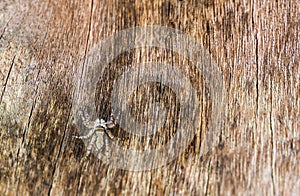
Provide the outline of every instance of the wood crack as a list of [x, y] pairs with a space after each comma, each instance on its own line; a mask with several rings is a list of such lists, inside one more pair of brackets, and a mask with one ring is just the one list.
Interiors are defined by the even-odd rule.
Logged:
[[256, 130], [258, 129], [257, 123], [258, 119], [259, 109], [259, 59], [258, 42], [258, 37], [257, 32], [255, 36], [256, 46], [255, 50], [256, 60], [256, 112], [255, 116], [256, 118], [255, 122]]
[[[36, 104], [36, 101], [35, 101], [32, 106], [31, 108], [30, 115], [29, 115], [27, 124], [24, 129], [23, 136], [22, 134], [22, 139], [20, 147], [18, 148], [17, 155], [16, 165], [15, 172], [15, 174], [17, 169], [19, 165], [20, 149], [21, 151], [21, 149], [24, 145], [26, 134], [28, 129], [29, 129], [32, 117], [33, 112]], [[17, 194], [19, 193], [20, 183], [18, 183], [17, 188]], [[18, 178], [19, 179], [20, 179], [19, 175]]]
[[10, 22], [12, 18], [11, 16], [8, 21], [4, 27], [2, 32], [0, 36], [0, 41], [2, 39], [7, 27], [8, 27], [8, 25]]
[[210, 158], [209, 163], [207, 170], [207, 174], [208, 172], [207, 177], [207, 181], [205, 187], [206, 188], [205, 193], [204, 195], [208, 195], [209, 193], [208, 192], [210, 177], [211, 163], [211, 159]]
[[[49, 187], [48, 194], [50, 196], [53, 188], [53, 184], [55, 179], [55, 175], [57, 168], [58, 161], [60, 157], [63, 147], [64, 142], [66, 137], [66, 134], [68, 127], [69, 122], [71, 117], [72, 109], [72, 104], [75, 96], [75, 91], [76, 87], [75, 87], [72, 94], [73, 95], [72, 100], [72, 102], [69, 110], [68, 115], [67, 121], [64, 130], [63, 137], [61, 141], [59, 146], [59, 150], [56, 158], [55, 159], [54, 168], [52, 174], [52, 178], [51, 183]], [[93, 7], [94, 3], [93, 0], [91, 0], [91, 5], [89, 23], [88, 32], [85, 49], [83, 65], [82, 67], [81, 74], [80, 78], [82, 79], [84, 69], [84, 65], [86, 60], [87, 53], [89, 42], [91, 30], [92, 22]], [[77, 193], [78, 195], [78, 190], [77, 191], [76, 195]], [[76, 188], [78, 189], [78, 187]]]
[[270, 110], [269, 117], [270, 121], [269, 123], [271, 135], [271, 146], [272, 150], [271, 157], [271, 177], [273, 189], [273, 195], [276, 195], [276, 191], [274, 179], [274, 174], [275, 158], [275, 149], [274, 138], [274, 134], [272, 120], [272, 112], [273, 102], [272, 91], [273, 83], [271, 78], [270, 80]]
[[59, 150], [57, 155], [54, 161], [54, 166], [52, 174], [52, 178], [50, 186], [48, 191], [48, 195], [51, 195], [52, 187], [53, 189], [53, 184], [55, 177], [55, 175], [57, 167], [58, 161], [62, 151], [64, 142], [66, 137], [66, 133], [68, 128], [68, 125], [70, 120], [72, 108], [72, 104], [71, 104], [68, 114], [68, 115], [65, 127], [64, 126], [63, 136], [60, 142], [59, 146]]
[[[20, 148], [21, 149], [23, 145], [24, 147], [25, 138], [30, 126], [33, 112], [36, 105], [36, 103], [39, 87], [38, 82], [37, 82], [35, 87], [34, 88], [34, 93], [33, 98], [34, 96], [34, 101], [31, 108], [27, 123], [27, 127], [24, 128], [24, 131], [22, 135], [22, 139], [21, 144], [18, 149], [17, 152], [17, 164], [15, 169], [15, 173], [19, 165]], [[44, 37], [43, 38], [42, 44], [42, 48], [44, 47], [46, 38], [48, 33], [48, 27]], [[39, 67], [37, 74], [36, 79], [37, 81], [40, 75], [41, 69]], [[17, 189], [17, 195], [19, 192], [20, 184], [18, 182]], [[48, 25], [49, 27], [49, 22]], [[20, 179], [19, 177], [18, 179]], [[41, 51], [40, 52], [41, 54]]]
[[16, 55], [15, 55], [12, 60], [12, 61], [9, 71], [5, 80], [4, 87], [1, 94], [0, 101], [0, 105], [2, 103], [4, 94], [6, 90], [7, 84], [12, 71], [12, 69], [14, 65], [14, 60], [15, 62]]
[[82, 80], [84, 69], [84, 67], [87, 55], [88, 48], [90, 36], [92, 23], [93, 7], [94, 3], [93, 0], [91, 0], [91, 5], [90, 14], [89, 25], [88, 30], [86, 43], [83, 62], [81, 73], [80, 80], [81, 82]]

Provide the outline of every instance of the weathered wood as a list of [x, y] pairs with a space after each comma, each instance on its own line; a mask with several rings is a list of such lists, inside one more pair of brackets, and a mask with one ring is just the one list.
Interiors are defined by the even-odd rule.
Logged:
[[[174, 0], [136, 1], [127, 0], [99, 1], [60, 0], [54, 1], [37, 0], [33, 1], [1, 1], [0, 2], [0, 85], [0, 195], [26, 194], [30, 195], [51, 194], [143, 194], [241, 194], [296, 195], [300, 193], [300, 63], [300, 41], [300, 5], [296, 0], [280, 1], [255, 0], [221, 1], [178, 1]], [[211, 99], [204, 85], [205, 80], [200, 73], [187, 72], [194, 75], [190, 80], [195, 84], [202, 103], [201, 114], [201, 129], [197, 131], [195, 138], [189, 148], [174, 161], [164, 167], [149, 171], [135, 172], [117, 169], [92, 156], [86, 161], [81, 161], [86, 152], [86, 147], [82, 141], [71, 137], [79, 132], [73, 121], [73, 98], [77, 74], [85, 61], [90, 50], [102, 40], [123, 29], [144, 25], [157, 25], [176, 28], [195, 38], [211, 53], [216, 65], [223, 75], [226, 92], [225, 120], [218, 145], [206, 154], [200, 154], [201, 139], [207, 130], [207, 125], [211, 120]], [[99, 88], [110, 88], [113, 83], [113, 75], [123, 71], [121, 66], [135, 65], [144, 60], [173, 62], [187, 67], [186, 59], [177, 54], [159, 49], [146, 50], [142, 48], [123, 54], [109, 65], [115, 68], [115, 73], [108, 72], [107, 81], [101, 81]], [[97, 101], [100, 117], [108, 117], [110, 111], [108, 98], [104, 96]], [[134, 144], [139, 142], [138, 138], [126, 135], [124, 143]], [[122, 134], [118, 131], [113, 133], [121, 138]], [[137, 107], [136, 114], [142, 115]]]

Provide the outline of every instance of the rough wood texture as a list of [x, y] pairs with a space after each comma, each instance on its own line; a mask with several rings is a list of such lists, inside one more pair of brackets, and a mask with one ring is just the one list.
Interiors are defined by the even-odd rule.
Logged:
[[[177, 1], [173, 0], [135, 1], [109, 0], [95, 1], [64, 0], [50, 1], [45, 0], [21, 1], [0, 0], [0, 7], [0, 180], [0, 195], [32, 194], [36, 195], [79, 194], [169, 194], [207, 194], [212, 195], [227, 194], [300, 195], [300, 189], [300, 32], [300, 3], [295, 0], [259, 0], [218, 1], [208, 0], [199, 1], [193, 0]], [[78, 131], [72, 123], [72, 99], [74, 91], [74, 77], [92, 47], [115, 32], [129, 27], [155, 24], [176, 28], [196, 38], [212, 55], [225, 80], [227, 96], [224, 127], [221, 133], [219, 145], [205, 155], [200, 155], [198, 151], [210, 112], [208, 92], [200, 88], [203, 104], [201, 113], [202, 125], [190, 147], [175, 161], [164, 167], [154, 170], [142, 172], [133, 172], [116, 169], [105, 164], [92, 155], [86, 162], [80, 162], [87, 150], [83, 142], [72, 138]], [[137, 56], [156, 58], [141, 51], [135, 51], [130, 63], [125, 57], [115, 64], [137, 64]], [[109, 109], [101, 114], [108, 115]]]

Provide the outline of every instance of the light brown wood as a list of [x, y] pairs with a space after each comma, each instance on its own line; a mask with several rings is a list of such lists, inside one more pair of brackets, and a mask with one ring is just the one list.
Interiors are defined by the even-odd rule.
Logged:
[[[270, 195], [300, 195], [300, 45], [300, 4], [295, 0], [279, 1], [271, 0], [241, 0], [235, 1], [223, 0], [183, 1], [169, 0], [139, 1], [103, 0], [99, 1], [59, 0], [55, 1], [37, 0], [12, 1], [0, 0], [0, 7], [0, 191], [0, 195], [89, 194], [101, 195], [106, 194], [150, 194], [219, 195], [223, 194]], [[149, 171], [135, 172], [117, 169], [104, 163], [93, 155], [86, 161], [81, 161], [86, 152], [86, 147], [82, 141], [71, 137], [79, 133], [73, 122], [72, 101], [75, 88], [76, 75], [93, 47], [116, 32], [132, 26], [157, 25], [176, 28], [193, 37], [211, 54], [216, 65], [223, 75], [226, 92], [226, 107], [224, 113], [224, 121], [217, 146], [205, 154], [199, 153], [203, 136], [207, 133], [207, 125], [211, 120], [211, 100], [204, 84], [205, 79], [199, 72], [190, 78], [196, 84], [202, 103], [201, 112], [201, 127], [187, 150], [174, 161], [164, 167]], [[187, 65], [186, 59], [168, 51], [153, 49], [146, 51], [142, 49], [136, 49], [112, 62], [111, 66], [133, 65], [138, 64], [139, 60], [166, 61]], [[98, 109], [102, 116], [109, 116], [108, 98], [104, 96], [98, 102]], [[101, 82], [102, 88], [111, 87], [113, 80], [108, 74], [107, 80]], [[124, 143], [138, 143], [139, 139], [126, 135]], [[120, 131], [115, 131], [115, 136], [122, 137]]]

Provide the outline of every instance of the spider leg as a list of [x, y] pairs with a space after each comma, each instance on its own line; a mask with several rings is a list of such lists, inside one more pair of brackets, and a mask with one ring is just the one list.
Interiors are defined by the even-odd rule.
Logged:
[[86, 161], [90, 155], [94, 145], [96, 141], [97, 137], [92, 137], [90, 141], [88, 147], [87, 145], [87, 150], [85, 155], [82, 160], [82, 161]]
[[110, 119], [109, 121], [105, 122], [105, 125], [108, 127], [106, 128], [110, 128], [110, 129], [115, 127], [116, 126], [115, 119], [113, 114], [111, 114]]
[[107, 121], [109, 122], [106, 122], [106, 126], [111, 129], [112, 128], [113, 128], [117, 125], [113, 122], [111, 121]]
[[115, 138], [116, 137], [112, 134], [111, 130], [107, 129], [106, 128], [105, 132], [110, 139], [114, 140]]
[[90, 130], [87, 135], [79, 136], [73, 136], [74, 138], [79, 139], [88, 139], [89, 138], [94, 134], [95, 130], [94, 129], [90, 129]]
[[81, 118], [82, 122], [82, 124], [86, 127], [90, 129], [94, 127], [94, 122], [92, 122], [89, 120], [90, 118], [86, 110], [82, 110], [78, 112], [78, 117]]

